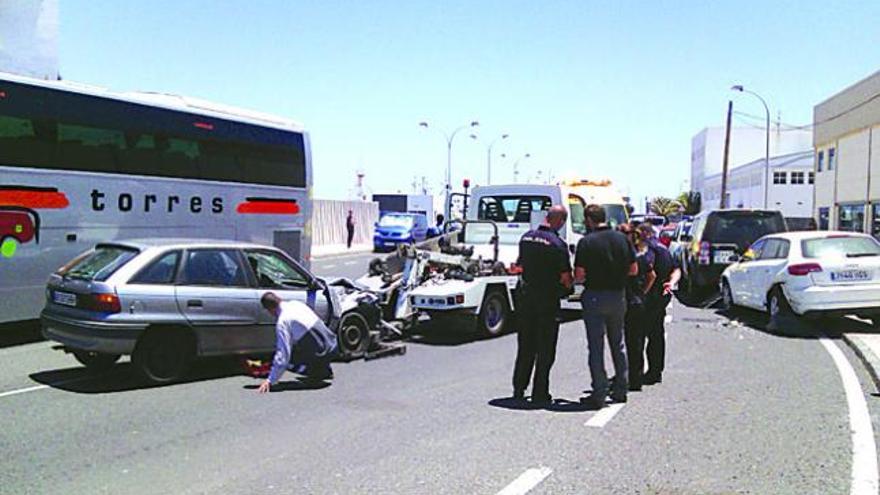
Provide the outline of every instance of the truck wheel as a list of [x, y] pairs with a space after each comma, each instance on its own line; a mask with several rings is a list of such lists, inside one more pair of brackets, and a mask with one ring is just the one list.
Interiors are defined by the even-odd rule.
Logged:
[[511, 315], [510, 308], [507, 299], [502, 291], [496, 288], [488, 290], [485, 295], [478, 318], [478, 324], [480, 332], [487, 336], [494, 336], [501, 335], [505, 330], [509, 322]]
[[132, 361], [139, 375], [147, 381], [156, 384], [164, 384], [173, 382], [182, 378], [187, 374], [195, 356], [195, 342], [188, 330], [180, 328], [150, 329], [138, 340], [132, 357]]
[[112, 367], [121, 357], [119, 354], [109, 354], [87, 351], [75, 350], [73, 353], [75, 359], [86, 367], [89, 371], [104, 371]]
[[339, 351], [342, 356], [346, 358], [355, 358], [360, 357], [367, 351], [370, 341], [369, 325], [365, 318], [360, 314], [356, 312], [350, 312], [342, 316], [337, 332]]

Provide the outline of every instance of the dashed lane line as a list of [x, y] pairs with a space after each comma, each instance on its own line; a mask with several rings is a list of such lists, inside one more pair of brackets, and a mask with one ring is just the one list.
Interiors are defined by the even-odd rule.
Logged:
[[330, 264], [328, 265], [321, 265], [320, 268], [322, 270], [327, 269], [331, 269], [336, 267], [338, 265], [334, 264]]
[[876, 495], [880, 486], [878, 479], [877, 451], [872, 422], [861, 385], [854, 370], [841, 350], [829, 339], [824, 337], [819, 340], [834, 361], [843, 384], [848, 405], [852, 442], [853, 459], [852, 466], [850, 495]]
[[347, 265], [353, 265], [357, 263], [356, 261], [347, 261], [342, 264], [349, 266]]
[[591, 417], [584, 425], [588, 427], [602, 428], [626, 405], [622, 403], [614, 403], [600, 410]]
[[0, 398], [2, 398], [17, 395], [46, 389], [52, 387], [83, 381], [95, 378], [98, 376], [91, 376], [89, 377], [85, 377], [61, 381], [50, 384], [45, 384], [23, 388], [0, 393]]
[[529, 468], [517, 478], [503, 489], [496, 494], [498, 495], [523, 495], [527, 493], [539, 484], [552, 473], [552, 469], [548, 467]]

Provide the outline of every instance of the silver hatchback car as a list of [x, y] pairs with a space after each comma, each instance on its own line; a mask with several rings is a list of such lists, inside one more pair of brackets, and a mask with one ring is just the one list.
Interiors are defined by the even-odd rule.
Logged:
[[132, 362], [143, 377], [154, 383], [170, 382], [183, 377], [195, 356], [241, 355], [264, 355], [273, 352], [275, 344], [274, 317], [261, 308], [260, 297], [269, 290], [286, 300], [300, 300], [310, 305], [339, 336], [342, 357], [357, 357], [366, 351], [378, 325], [379, 311], [372, 296], [345, 284], [330, 283], [315, 276], [283, 252], [273, 247], [230, 241], [154, 239], [101, 243], [68, 263], [51, 276], [46, 291], [47, 303], [41, 314], [42, 333], [47, 339], [59, 342], [88, 368], [107, 369], [123, 355], [132, 355]]

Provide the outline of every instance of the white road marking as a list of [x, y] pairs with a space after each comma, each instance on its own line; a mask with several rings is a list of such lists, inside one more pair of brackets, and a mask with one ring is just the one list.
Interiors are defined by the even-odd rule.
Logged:
[[523, 495], [530, 491], [552, 473], [552, 469], [545, 467], [531, 468], [527, 470], [503, 489], [496, 494], [498, 495]]
[[88, 376], [90, 377], [85, 377], [67, 380], [62, 381], [50, 384], [45, 384], [18, 389], [0, 393], [0, 398], [36, 391], [46, 389], [52, 387], [86, 380], [98, 377], [96, 376]]
[[357, 263], [356, 261], [347, 261], [342, 264], [346, 265], [353, 265]]
[[829, 338], [820, 338], [820, 341], [832, 358], [842, 380], [848, 405], [853, 447], [853, 456], [850, 495], [876, 495], [880, 486], [878, 479], [878, 469], [876, 443], [870, 415], [862, 389], [861, 385], [854, 370], [841, 350]]
[[600, 410], [591, 417], [584, 425], [590, 427], [602, 428], [626, 405], [622, 403], [614, 403]]
[[334, 264], [331, 264], [327, 265], [323, 265], [319, 268], [322, 269], [331, 269], [336, 267], [338, 265]]

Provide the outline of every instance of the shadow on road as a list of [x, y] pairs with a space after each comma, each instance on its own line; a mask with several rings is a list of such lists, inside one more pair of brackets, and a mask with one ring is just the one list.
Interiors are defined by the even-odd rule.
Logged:
[[198, 359], [186, 379], [171, 384], [159, 385], [145, 383], [137, 376], [131, 364], [127, 362], [117, 364], [105, 372], [95, 373], [81, 366], [38, 372], [28, 376], [36, 382], [58, 389], [70, 392], [86, 394], [97, 394], [121, 392], [160, 387], [171, 387], [183, 384], [244, 375], [239, 359], [224, 358]]
[[[324, 389], [331, 386], [331, 382], [326, 381], [304, 380], [296, 380], [292, 381], [287, 381], [279, 382], [271, 387], [270, 393], [294, 391], [319, 390]], [[253, 384], [251, 385], [246, 385], [242, 388], [250, 390], [255, 390], [259, 388], [259, 384]]]
[[39, 320], [29, 320], [25, 321], [0, 324], [0, 348], [3, 348], [38, 342], [45, 340], [41, 334]]
[[730, 322], [727, 326], [741, 325], [757, 331], [784, 338], [797, 339], [817, 339], [823, 337], [834, 339], [840, 339], [844, 333], [856, 333], [875, 334], [879, 331], [866, 323], [853, 318], [843, 317], [804, 318], [791, 315], [782, 316], [773, 321], [764, 313], [756, 310], [743, 308], [734, 308], [729, 310], [717, 309], [715, 314], [727, 318]]
[[496, 398], [489, 401], [488, 405], [502, 409], [515, 410], [542, 410], [560, 413], [580, 413], [598, 410], [595, 406], [579, 402], [575, 402], [564, 399], [555, 399], [549, 404], [544, 405], [534, 404], [528, 400], [508, 397]]

